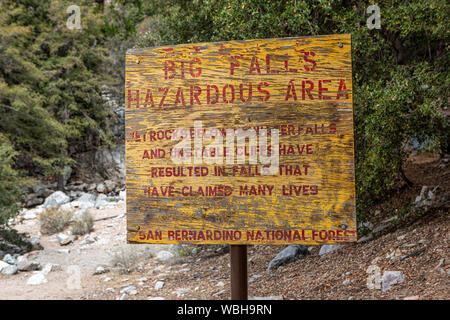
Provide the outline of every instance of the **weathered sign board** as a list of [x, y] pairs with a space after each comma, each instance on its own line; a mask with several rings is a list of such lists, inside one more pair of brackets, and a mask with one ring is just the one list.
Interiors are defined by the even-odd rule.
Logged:
[[[132, 243], [273, 244], [328, 244], [356, 241], [356, 233], [351, 44], [351, 35], [327, 35], [311, 37], [192, 44], [128, 50], [126, 57], [125, 112], [126, 118], [126, 138], [127, 240]], [[238, 136], [245, 131], [249, 136], [239, 144], [233, 133]]]

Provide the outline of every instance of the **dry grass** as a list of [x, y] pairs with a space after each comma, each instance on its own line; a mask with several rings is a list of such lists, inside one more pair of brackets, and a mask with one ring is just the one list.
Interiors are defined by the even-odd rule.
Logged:
[[113, 252], [110, 263], [112, 267], [116, 268], [120, 274], [124, 274], [129, 273], [135, 270], [139, 258], [139, 254], [131, 247], [126, 246], [122, 246]]
[[93, 231], [94, 227], [94, 219], [90, 213], [86, 213], [73, 220], [71, 225], [72, 227], [72, 233], [75, 235], [84, 235], [89, 233]]
[[62, 231], [70, 225], [73, 215], [73, 211], [67, 210], [63, 210], [59, 208], [50, 208], [40, 214], [40, 227], [41, 233], [46, 234], [54, 234]]

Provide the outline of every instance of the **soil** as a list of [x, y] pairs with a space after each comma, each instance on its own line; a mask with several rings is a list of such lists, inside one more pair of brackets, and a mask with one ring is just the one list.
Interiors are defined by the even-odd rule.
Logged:
[[[389, 226], [370, 241], [346, 245], [330, 253], [319, 256], [319, 246], [312, 247], [310, 253], [306, 258], [270, 271], [266, 270], [270, 261], [285, 246], [268, 246], [262, 245], [248, 246], [249, 296], [258, 299], [428, 299], [450, 299], [449, 218], [450, 171], [448, 159], [431, 155], [421, 155], [410, 159], [405, 168], [406, 177], [413, 183], [411, 187], [401, 180], [399, 186], [367, 212], [367, 219], [376, 227], [384, 220], [397, 214], [398, 219], [392, 220]], [[0, 275], [0, 299], [117, 299], [122, 296], [121, 289], [127, 286], [135, 286], [136, 290], [129, 291], [127, 299], [136, 300], [157, 298], [172, 299], [230, 299], [230, 253], [221, 254], [215, 253], [218, 246], [196, 246], [184, 247], [177, 257], [164, 262], [159, 261], [154, 257], [159, 250], [169, 250], [167, 245], [125, 245], [126, 217], [96, 221], [94, 233], [89, 236], [98, 238], [96, 242], [82, 246], [83, 237], [64, 247], [59, 245], [54, 235], [41, 235], [41, 244], [45, 250], [30, 252], [28, 258], [44, 263], [61, 264], [61, 270], [50, 272], [46, 277], [49, 282], [35, 286], [25, 285], [32, 272], [24, 272], [11, 276]], [[125, 274], [114, 268], [105, 274], [93, 275], [97, 266], [110, 264], [115, 250], [126, 247], [140, 254], [138, 267]], [[439, 195], [447, 195], [447, 200], [436, 207], [416, 214], [405, 215], [405, 208], [412, 204], [425, 184], [432, 190], [437, 186]], [[366, 272], [372, 264], [382, 275], [384, 271], [401, 271], [406, 279], [385, 292], [379, 289], [369, 289], [367, 283], [372, 282], [374, 274]], [[123, 204], [119, 204], [116, 208], [90, 211], [96, 219], [113, 216], [124, 212]], [[38, 235], [39, 220], [29, 220], [15, 226], [20, 231]], [[164, 281], [163, 287], [155, 290], [156, 281]], [[191, 248], [200, 248], [200, 253], [188, 254]], [[60, 249], [69, 249], [70, 253], [59, 253]]]

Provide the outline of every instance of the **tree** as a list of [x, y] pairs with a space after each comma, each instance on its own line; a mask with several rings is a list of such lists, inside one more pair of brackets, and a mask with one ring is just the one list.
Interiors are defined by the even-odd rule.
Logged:
[[276, 38], [341, 33], [351, 33], [353, 62], [357, 201], [359, 214], [364, 213], [367, 206], [386, 196], [399, 177], [409, 181], [402, 171], [408, 155], [407, 147], [414, 139], [428, 143], [427, 148], [438, 153], [448, 152], [450, 129], [442, 108], [447, 106], [449, 82], [449, 58], [446, 48], [448, 37], [449, 6], [446, 0], [390, 1], [376, 1], [381, 10], [381, 29], [369, 30], [366, 26], [368, 4], [358, 1], [330, 1], [326, 0], [296, 1], [271, 1], [263, 0], [241, 1], [233, 0], [227, 1], [197, 0], [191, 1], [167, 0], [155, 2], [146, 2], [142, 9], [146, 16], [141, 23], [151, 30], [140, 33], [136, 46], [143, 47], [171, 44], [263, 38]]

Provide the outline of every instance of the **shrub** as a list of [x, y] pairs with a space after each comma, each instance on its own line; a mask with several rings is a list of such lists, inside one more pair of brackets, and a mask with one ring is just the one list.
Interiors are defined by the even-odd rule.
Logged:
[[182, 247], [178, 250], [177, 251], [177, 255], [181, 257], [183, 257], [190, 256], [192, 253], [193, 248], [185, 247], [184, 246]]
[[70, 225], [73, 215], [73, 211], [68, 210], [64, 210], [60, 208], [50, 208], [40, 214], [40, 229], [43, 234], [54, 234], [62, 231]]
[[91, 214], [87, 213], [86, 213], [73, 220], [71, 225], [72, 227], [72, 233], [75, 235], [84, 235], [89, 233], [93, 231], [94, 227], [94, 219]]
[[114, 251], [110, 262], [111, 266], [116, 268], [122, 274], [129, 273], [135, 270], [139, 256], [138, 253], [131, 247], [123, 246], [118, 248], [118, 250]]

